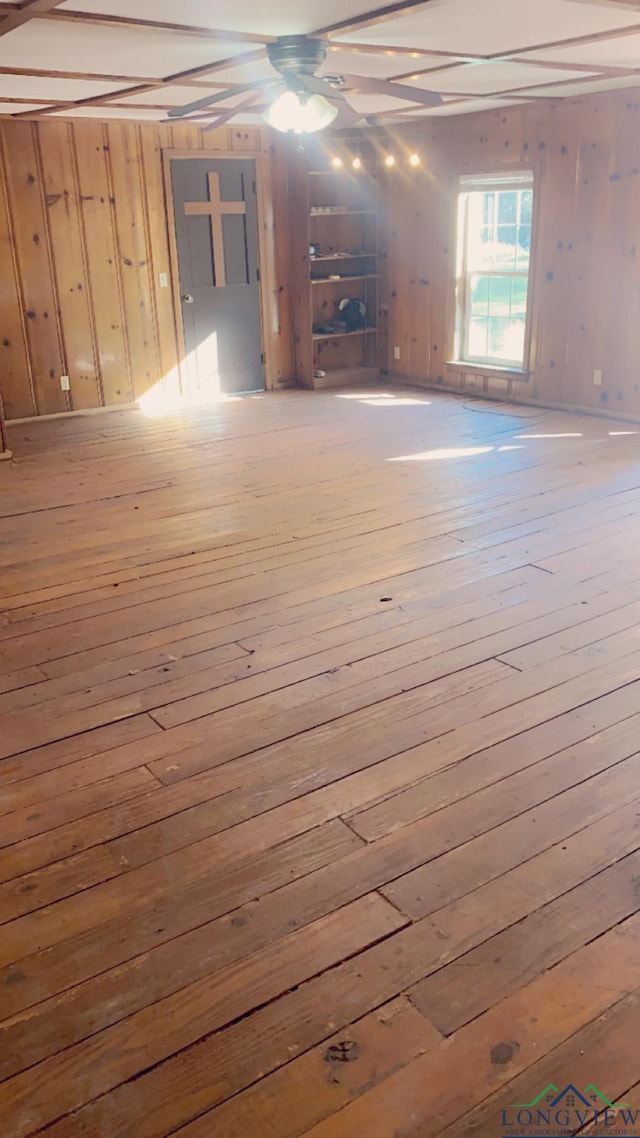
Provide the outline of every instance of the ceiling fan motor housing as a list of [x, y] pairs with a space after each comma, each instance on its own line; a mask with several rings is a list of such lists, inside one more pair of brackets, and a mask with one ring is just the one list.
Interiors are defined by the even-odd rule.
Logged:
[[299, 75], [315, 75], [327, 57], [328, 49], [327, 41], [322, 39], [312, 39], [305, 36], [284, 36], [267, 45], [268, 58], [275, 69], [287, 79]]

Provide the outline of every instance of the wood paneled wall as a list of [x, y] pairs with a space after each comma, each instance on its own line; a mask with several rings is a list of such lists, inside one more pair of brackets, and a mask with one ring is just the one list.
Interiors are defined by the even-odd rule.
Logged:
[[[422, 171], [395, 171], [388, 177], [389, 281], [389, 371], [408, 380], [562, 406], [640, 417], [640, 95], [628, 90], [553, 104], [531, 104], [482, 114], [436, 121], [403, 141], [405, 146], [420, 150], [423, 160]], [[532, 326], [531, 375], [527, 381], [456, 373], [445, 365], [453, 356], [456, 189], [458, 175], [524, 167], [532, 168], [537, 176], [538, 216], [532, 284]], [[602, 370], [602, 386], [594, 386], [594, 370]], [[400, 363], [393, 360], [393, 347], [400, 347]]]
[[[232, 150], [250, 157], [261, 149], [265, 152], [264, 226], [269, 305], [263, 314], [268, 385], [287, 386], [294, 376], [288, 293], [287, 158], [284, 148], [259, 129], [225, 127], [205, 133], [192, 124], [170, 126], [84, 120], [4, 121], [0, 125], [0, 378], [7, 419], [130, 403], [160, 383], [174, 391], [180, 382], [177, 325], [172, 289], [159, 287], [159, 273], [171, 273], [163, 171], [163, 149]], [[61, 391], [60, 375], [70, 376], [71, 392]]]

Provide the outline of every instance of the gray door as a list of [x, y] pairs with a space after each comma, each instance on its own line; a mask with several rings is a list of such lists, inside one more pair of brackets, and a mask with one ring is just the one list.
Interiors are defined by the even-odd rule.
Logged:
[[256, 173], [254, 160], [207, 159], [172, 159], [171, 167], [182, 311], [187, 356], [185, 370], [190, 397], [207, 399], [214, 394], [264, 390], [257, 236]]

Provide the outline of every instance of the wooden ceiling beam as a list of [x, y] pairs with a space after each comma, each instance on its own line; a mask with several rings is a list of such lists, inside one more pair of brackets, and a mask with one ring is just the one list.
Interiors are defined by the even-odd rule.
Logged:
[[0, 37], [5, 35], [35, 18], [48, 13], [61, 4], [64, 0], [25, 0], [18, 8], [14, 8], [5, 15], [0, 16]]
[[51, 100], [46, 100], [39, 98], [29, 98], [13, 96], [9, 97], [0, 95], [0, 103], [5, 104], [16, 104], [17, 108], [20, 105], [26, 104], [31, 105], [36, 104], [40, 105], [44, 108], [49, 106]]
[[0, 75], [33, 77], [34, 78], [48, 78], [78, 80], [85, 80], [110, 83], [145, 84], [156, 82], [154, 78], [146, 76], [118, 75], [90, 72], [72, 72], [56, 70], [33, 68], [22, 68], [7, 66], [0, 66]]

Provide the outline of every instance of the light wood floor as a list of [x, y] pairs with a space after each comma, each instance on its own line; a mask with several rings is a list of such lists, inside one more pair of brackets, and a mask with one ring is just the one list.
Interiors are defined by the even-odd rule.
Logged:
[[265, 1138], [418, 1138], [498, 1135], [504, 1105], [531, 1101], [546, 1084], [595, 1085], [612, 1100], [640, 1101], [640, 572], [640, 434], [623, 423], [383, 389], [371, 395], [282, 393], [162, 420], [131, 412], [14, 427], [9, 438], [18, 461], [0, 466], [2, 617], [0, 631], [1, 793], [0, 914], [0, 1130], [5, 1138]]

